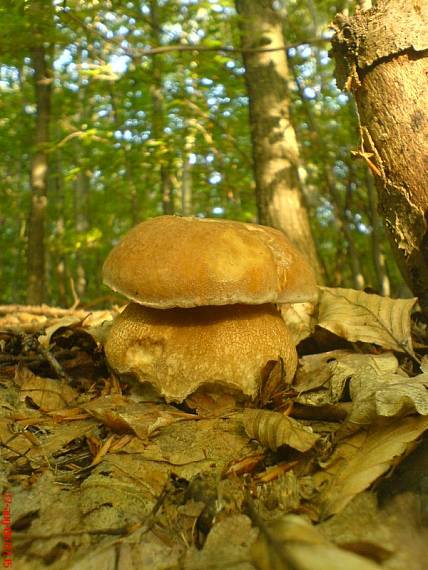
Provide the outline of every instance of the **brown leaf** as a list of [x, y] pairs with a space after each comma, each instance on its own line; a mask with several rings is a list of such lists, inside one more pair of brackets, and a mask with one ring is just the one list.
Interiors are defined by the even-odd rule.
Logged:
[[236, 399], [232, 394], [226, 393], [220, 391], [216, 392], [208, 392], [203, 390], [192, 393], [185, 401], [186, 405], [191, 409], [195, 410], [199, 416], [216, 416], [218, 417], [226, 414], [236, 409]]
[[324, 470], [313, 477], [324, 485], [319, 498], [322, 516], [327, 517], [341, 511], [355, 495], [366, 489], [393, 465], [397, 458], [404, 454], [415, 440], [428, 428], [428, 417], [416, 417], [412, 416], [398, 420], [382, 422], [373, 426], [367, 431], [361, 431], [344, 440], [339, 444]]
[[[351, 384], [357, 386], [357, 382], [354, 378], [365, 378], [369, 375], [382, 376], [395, 373], [398, 369], [398, 362], [392, 351], [376, 355], [368, 354], [359, 354], [343, 350], [337, 350], [318, 355], [309, 355], [302, 358], [301, 369], [298, 373], [293, 385], [300, 394], [295, 398], [296, 403], [319, 407], [327, 405], [334, 405], [342, 399], [346, 388]], [[366, 388], [364, 394], [369, 393]]]
[[360, 341], [379, 345], [387, 349], [413, 354], [410, 326], [410, 312], [417, 299], [393, 299], [350, 289], [320, 287], [321, 293], [319, 308], [318, 325], [352, 342]]
[[193, 546], [188, 549], [182, 565], [183, 570], [195, 570], [220, 568], [229, 569], [235, 568], [245, 570], [252, 568], [249, 564], [244, 562], [248, 557], [249, 548], [257, 536], [257, 531], [251, 524], [249, 518], [242, 514], [235, 514], [228, 517], [219, 517], [210, 531], [202, 551]]
[[381, 566], [356, 554], [341, 549], [323, 537], [321, 533], [306, 520], [295, 515], [288, 515], [267, 524], [263, 524], [259, 537], [251, 549], [253, 559], [258, 569], [263, 570], [346, 570], [380, 570]]
[[387, 373], [395, 373], [399, 366], [398, 361], [392, 352], [389, 352], [376, 355], [370, 354], [359, 354], [352, 351], [344, 350], [335, 350], [318, 354], [306, 355], [300, 359], [300, 365], [293, 382], [293, 385], [299, 393], [302, 393], [322, 387], [330, 388], [331, 384], [340, 385], [333, 389], [340, 396], [344, 381], [354, 375], [363, 366], [370, 366], [380, 374]]
[[32, 373], [29, 369], [22, 367], [17, 367], [15, 377], [15, 381], [20, 387], [20, 400], [25, 401], [28, 397], [38, 407], [45, 411], [51, 411], [60, 408], [66, 407], [78, 397], [78, 393], [65, 381], [39, 377]]
[[352, 410], [347, 422], [343, 427], [344, 431], [350, 432], [355, 428], [372, 423], [380, 416], [388, 417], [408, 415], [415, 412], [421, 415], [428, 415], [428, 374], [422, 374], [410, 379], [397, 374], [388, 373], [379, 375], [371, 366], [364, 366], [352, 378], [350, 390], [352, 402]]
[[82, 407], [88, 412], [113, 430], [120, 433], [125, 432], [133, 432], [141, 438], [146, 439], [158, 429], [173, 423], [184, 420], [194, 420], [198, 418], [193, 414], [187, 414], [178, 410], [171, 406], [161, 404], [145, 403], [138, 403], [130, 401], [119, 395], [113, 395], [111, 396], [105, 396], [89, 402]]
[[282, 357], [280, 360], [274, 361], [272, 360], [267, 363], [262, 373], [262, 377], [257, 404], [262, 408], [274, 400], [275, 396], [281, 393], [285, 387], [286, 371]]

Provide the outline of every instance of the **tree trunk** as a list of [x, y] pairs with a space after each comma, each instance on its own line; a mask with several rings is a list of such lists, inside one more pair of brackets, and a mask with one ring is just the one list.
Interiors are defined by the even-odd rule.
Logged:
[[[90, 229], [90, 224], [88, 215], [90, 202], [89, 198], [90, 190], [90, 179], [84, 163], [78, 159], [79, 167], [79, 171], [75, 180], [74, 187], [74, 199], [75, 221], [75, 226], [77, 234], [85, 234]], [[76, 251], [76, 291], [80, 299], [85, 295], [87, 284], [86, 271], [83, 261], [84, 257], [79, 247]], [[78, 145], [78, 150], [81, 150]]]
[[182, 159], [181, 193], [182, 214], [185, 216], [189, 216], [193, 213], [192, 194], [193, 187], [192, 172], [192, 166], [190, 160], [190, 155], [193, 149], [195, 141], [195, 135], [191, 127], [188, 127], [188, 132], [186, 133]]
[[45, 218], [47, 202], [48, 162], [48, 145], [50, 140], [49, 131], [51, 103], [51, 73], [47, 63], [47, 56], [45, 47], [42, 41], [39, 46], [33, 48], [31, 55], [32, 66], [34, 71], [34, 84], [36, 107], [36, 120], [33, 157], [32, 155], [30, 178], [32, 196], [29, 216], [28, 231], [27, 261], [28, 275], [27, 302], [31, 304], [39, 304], [43, 302], [45, 286], [45, 245], [44, 241], [45, 229]]
[[390, 281], [386, 269], [385, 255], [382, 246], [382, 237], [383, 231], [380, 218], [378, 214], [376, 193], [372, 179], [368, 173], [366, 173], [366, 183], [368, 194], [370, 220], [372, 228], [372, 237], [371, 244], [373, 261], [377, 283], [377, 289], [379, 293], [385, 296], [390, 296], [391, 292]]
[[[82, 236], [88, 232], [90, 228], [90, 183], [91, 183], [89, 166], [82, 143], [79, 137], [75, 141], [74, 147], [75, 153], [75, 166], [78, 170], [73, 184], [74, 225], [80, 242], [85, 242]], [[79, 88], [77, 97], [78, 101], [78, 109], [76, 115], [79, 125], [84, 125], [90, 123], [90, 87], [85, 84], [79, 76], [77, 83]], [[85, 255], [82, 251], [81, 246], [77, 246], [75, 253], [76, 266], [74, 278], [74, 283], [75, 291], [80, 300], [84, 297], [87, 287], [87, 278], [85, 265], [84, 263]], [[83, 50], [80, 46], [78, 49], [78, 61], [82, 64], [86, 64], [86, 57]]]
[[379, 208], [402, 274], [424, 309], [428, 313], [428, 235], [427, 228], [428, 196], [428, 170], [427, 153], [428, 127], [428, 90], [427, 79], [428, 49], [428, 3], [424, 0], [379, 0], [371, 10], [359, 12], [351, 18], [340, 15], [335, 18], [336, 35], [333, 41], [333, 51], [336, 61], [336, 76], [339, 87], [345, 87], [354, 94], [359, 114], [361, 137], [361, 148], [355, 154], [363, 158], [374, 175], [379, 198]]
[[[165, 147], [164, 131], [165, 123], [163, 86], [161, 60], [159, 56], [155, 55], [152, 58], [152, 83], [151, 87], [152, 109], [152, 135], [153, 139], [160, 141], [159, 166], [160, 182], [163, 212], [165, 214], [173, 214], [175, 209], [173, 198], [172, 178], [169, 170], [168, 157], [168, 153]], [[156, 47], [160, 45], [160, 32], [159, 9], [158, 0], [150, 0], [150, 13], [151, 35], [152, 47]]]
[[295, 71], [292, 65], [290, 67], [300, 98], [302, 107], [306, 120], [310, 128], [312, 137], [312, 143], [321, 162], [320, 168], [325, 186], [333, 207], [335, 215], [334, 223], [337, 230], [337, 237], [336, 242], [343, 246], [341, 242], [343, 235], [345, 238], [347, 247], [349, 254], [347, 261], [352, 273], [353, 287], [356, 289], [363, 289], [365, 285], [365, 279], [363, 274], [358, 250], [350, 222], [346, 214], [346, 209], [342, 204], [342, 200], [333, 175], [331, 166], [328, 160], [328, 150], [322, 140], [317, 123], [310, 106], [304, 95], [303, 88]]
[[[50, 276], [51, 279], [56, 282], [56, 304], [63, 306], [67, 306], [67, 266], [68, 256], [65, 255], [63, 249], [63, 243], [65, 231], [66, 203], [65, 196], [65, 187], [63, 175], [63, 167], [62, 150], [57, 144], [50, 163], [51, 183], [51, 193], [53, 194], [55, 223], [56, 246], [53, 253], [53, 270]], [[54, 121], [56, 126], [53, 134], [55, 142], [60, 139], [60, 130], [58, 126], [59, 116], [55, 115]]]
[[[303, 204], [298, 172], [299, 160], [299, 152], [295, 132], [290, 120], [289, 99], [287, 91], [288, 71], [281, 20], [274, 8], [272, 0], [236, 0], [235, 4], [240, 17], [241, 35], [246, 81], [249, 98], [250, 122], [253, 152], [253, 164], [256, 186], [256, 194], [259, 222], [282, 230], [298, 248], [307, 255], [316, 271], [320, 275], [319, 265], [306, 209]], [[250, 51], [258, 48], [272, 48], [276, 51]]]

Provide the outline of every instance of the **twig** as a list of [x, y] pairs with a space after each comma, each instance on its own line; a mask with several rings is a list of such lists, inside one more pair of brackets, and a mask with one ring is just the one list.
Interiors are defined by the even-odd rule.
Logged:
[[69, 308], [73, 311], [76, 310], [80, 303], [80, 299], [76, 291], [76, 290], [73, 278], [71, 276], [70, 278], [70, 286], [72, 294], [74, 301], [71, 307]]
[[74, 316], [84, 318], [91, 312], [81, 309], [77, 310], [71, 309], [66, 309], [58, 307], [51, 307], [45, 304], [39, 305], [22, 305], [14, 304], [12, 305], [0, 305], [0, 314], [5, 315], [21, 313], [26, 313], [34, 315], [58, 318], [66, 316]]
[[187, 45], [177, 44], [165, 46], [159, 46], [151, 48], [140, 48], [124, 49], [120, 39], [110, 38], [106, 37], [102, 32], [88, 25], [77, 16], [70, 11], [59, 10], [59, 14], [73, 20], [88, 33], [98, 37], [107, 43], [115, 45], [126, 55], [132, 58], [147, 56], [153, 56], [166, 53], [175, 52], [203, 52], [242, 53], [256, 53], [284, 51], [304, 45], [314, 45], [327, 43], [331, 40], [328, 38], [309, 38], [305, 41], [288, 44], [278, 47], [244, 48], [238, 48], [226, 46]]
[[45, 349], [43, 346], [39, 345], [38, 348], [38, 352], [44, 357], [58, 377], [62, 379], [67, 381], [70, 385], [73, 383], [73, 379], [67, 374], [57, 359], [50, 351]]

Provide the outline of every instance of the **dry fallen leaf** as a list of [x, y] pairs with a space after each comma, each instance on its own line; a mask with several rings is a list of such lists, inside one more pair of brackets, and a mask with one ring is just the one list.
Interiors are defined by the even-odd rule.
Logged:
[[140, 403], [133, 402], [117, 394], [110, 396], [104, 396], [93, 400], [83, 405], [82, 408], [115, 431], [120, 433], [127, 432], [132, 432], [142, 439], [146, 439], [160, 428], [179, 421], [186, 420], [195, 420], [199, 418], [195, 415], [182, 412], [171, 406], [164, 404], [156, 404], [144, 402]]
[[58, 424], [48, 417], [44, 417], [43, 426], [38, 420], [43, 418], [36, 415], [32, 418], [29, 417], [26, 421], [14, 421], [5, 418], [0, 421], [0, 443], [2, 447], [2, 456], [12, 461], [18, 460], [22, 461], [26, 460], [35, 468], [49, 465], [52, 469], [56, 461], [53, 456], [62, 450], [63, 454], [59, 461], [66, 465], [65, 448], [71, 441], [84, 437], [97, 429], [94, 419], [70, 422]]
[[56, 331], [62, 328], [69, 327], [76, 324], [81, 322], [82, 320], [81, 318], [74, 316], [65, 316], [57, 321], [57, 322], [46, 328], [45, 334], [38, 337], [39, 344], [44, 348], [47, 349], [49, 348], [51, 338]]
[[341, 383], [345, 379], [350, 377], [363, 366], [371, 365], [380, 374], [392, 372], [390, 373], [395, 373], [399, 366], [398, 361], [392, 352], [386, 352], [378, 355], [366, 354], [359, 354], [352, 351], [344, 350], [335, 350], [318, 354], [312, 354], [304, 356], [300, 359], [299, 367], [293, 382], [293, 385], [299, 393], [301, 393], [316, 389], [322, 386], [328, 386], [329, 382], [332, 378], [339, 377]]
[[[348, 550], [356, 551], [382, 564], [382, 568], [389, 569], [423, 570], [427, 567], [428, 553], [428, 529], [423, 522], [424, 505], [426, 493], [400, 492], [392, 495], [385, 501], [385, 494], [379, 502], [379, 495], [375, 492], [368, 491], [358, 495], [342, 512], [317, 526], [324, 536], [335, 543]], [[394, 474], [386, 483], [388, 487], [396, 478]], [[400, 490], [404, 482], [403, 490], [408, 488], [403, 480], [400, 484]]]
[[285, 569], [304, 570], [378, 570], [382, 567], [362, 556], [344, 550], [330, 542], [314, 527], [306, 520], [296, 515], [287, 515], [268, 524], [261, 524], [259, 537], [250, 550], [256, 566], [259, 570], [281, 570]]
[[315, 406], [332, 405], [340, 401], [349, 382], [354, 376], [359, 374], [362, 368], [372, 370], [376, 374], [394, 373], [398, 368], [398, 362], [395, 356], [390, 352], [377, 355], [359, 354], [344, 350], [337, 350], [322, 354], [306, 356], [302, 358], [301, 366], [294, 381], [293, 386], [299, 393], [296, 399], [296, 403]]
[[387, 349], [413, 354], [410, 326], [410, 312], [417, 299], [392, 299], [351, 289], [322, 287], [320, 299], [318, 325], [352, 342], [360, 341], [379, 345]]
[[304, 452], [312, 448], [318, 438], [310, 429], [299, 422], [280, 413], [267, 410], [246, 409], [243, 413], [243, 419], [244, 427], [249, 437], [257, 440], [270, 449], [275, 450], [283, 445], [287, 445], [299, 451]]
[[249, 563], [249, 549], [251, 545], [257, 537], [257, 530], [251, 526], [251, 522], [248, 517], [242, 514], [238, 514], [225, 518], [221, 518], [213, 527], [209, 533], [202, 551], [193, 546], [188, 550], [182, 566], [185, 570], [190, 570], [236, 568], [238, 570], [250, 570], [254, 567]]
[[410, 379], [394, 373], [379, 374], [371, 367], [365, 366], [355, 374], [351, 381], [350, 388], [350, 393], [352, 401], [352, 408], [351, 413], [342, 429], [348, 432], [367, 424], [374, 422], [378, 416], [401, 416], [416, 412], [421, 415], [428, 415], [428, 374], [422, 374]]
[[322, 471], [314, 475], [314, 479], [322, 488], [319, 498], [322, 519], [341, 511], [354, 496], [366, 489], [395, 463], [396, 459], [405, 453], [410, 447], [428, 427], [428, 416], [410, 416], [396, 420], [388, 420], [379, 422], [366, 431], [360, 431], [340, 443]]
[[421, 415], [428, 415], [428, 375], [424, 374], [408, 380], [399, 379], [397, 383], [386, 386], [382, 386], [375, 394], [377, 414], [384, 416], [394, 416], [403, 415], [412, 412], [416, 412]]
[[78, 394], [66, 381], [40, 377], [35, 375], [28, 369], [24, 367], [17, 367], [14, 382], [20, 386], [20, 400], [25, 401], [28, 397], [38, 407], [45, 411], [49, 411], [66, 407], [78, 397]]
[[88, 327], [87, 331], [95, 341], [98, 344], [104, 345], [106, 341], [111, 328], [113, 322], [113, 318], [103, 321], [101, 324]]
[[213, 416], [221, 416], [231, 412], [236, 408], [236, 399], [232, 394], [220, 392], [213, 392], [197, 391], [192, 394], [185, 400], [186, 406], [190, 409], [195, 410], [198, 415], [206, 417]]
[[257, 402], [258, 407], [263, 408], [268, 404], [273, 402], [278, 398], [282, 401], [282, 395], [286, 386], [287, 381], [285, 364], [282, 358], [278, 360], [271, 360], [267, 362], [262, 373], [261, 384], [260, 384]]
[[312, 334], [315, 323], [314, 315], [315, 305], [312, 303], [306, 302], [308, 303], [284, 304], [280, 304], [279, 307], [281, 315], [287, 326], [287, 328], [291, 334], [296, 345], [303, 340]]

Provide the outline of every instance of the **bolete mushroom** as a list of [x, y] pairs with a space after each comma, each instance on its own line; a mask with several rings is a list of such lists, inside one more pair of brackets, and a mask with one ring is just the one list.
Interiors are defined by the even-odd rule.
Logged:
[[308, 263], [281, 232], [268, 227], [232, 221], [169, 216], [162, 216], [142, 223], [133, 228], [109, 254], [103, 268], [104, 282], [133, 301], [113, 322], [105, 347], [107, 359], [113, 369], [122, 374], [134, 374], [140, 381], [151, 383], [167, 401], [180, 402], [199, 388], [226, 389], [254, 398], [258, 391], [263, 370], [269, 360], [283, 359], [287, 378], [293, 378], [297, 365], [297, 352], [291, 337], [274, 303], [314, 301], [317, 293], [314, 275]]
[[201, 386], [212, 391], [224, 389], [251, 397], [255, 396], [260, 383], [261, 372], [268, 361], [283, 358], [287, 377], [293, 376], [297, 365], [297, 356], [295, 348], [282, 318], [273, 305], [243, 305], [207, 306], [188, 309], [178, 308], [161, 310], [130, 303], [116, 319], [110, 332], [106, 346], [106, 354], [109, 362], [114, 369], [123, 374], [133, 373], [141, 381], [148, 381], [169, 401], [182, 401]]

